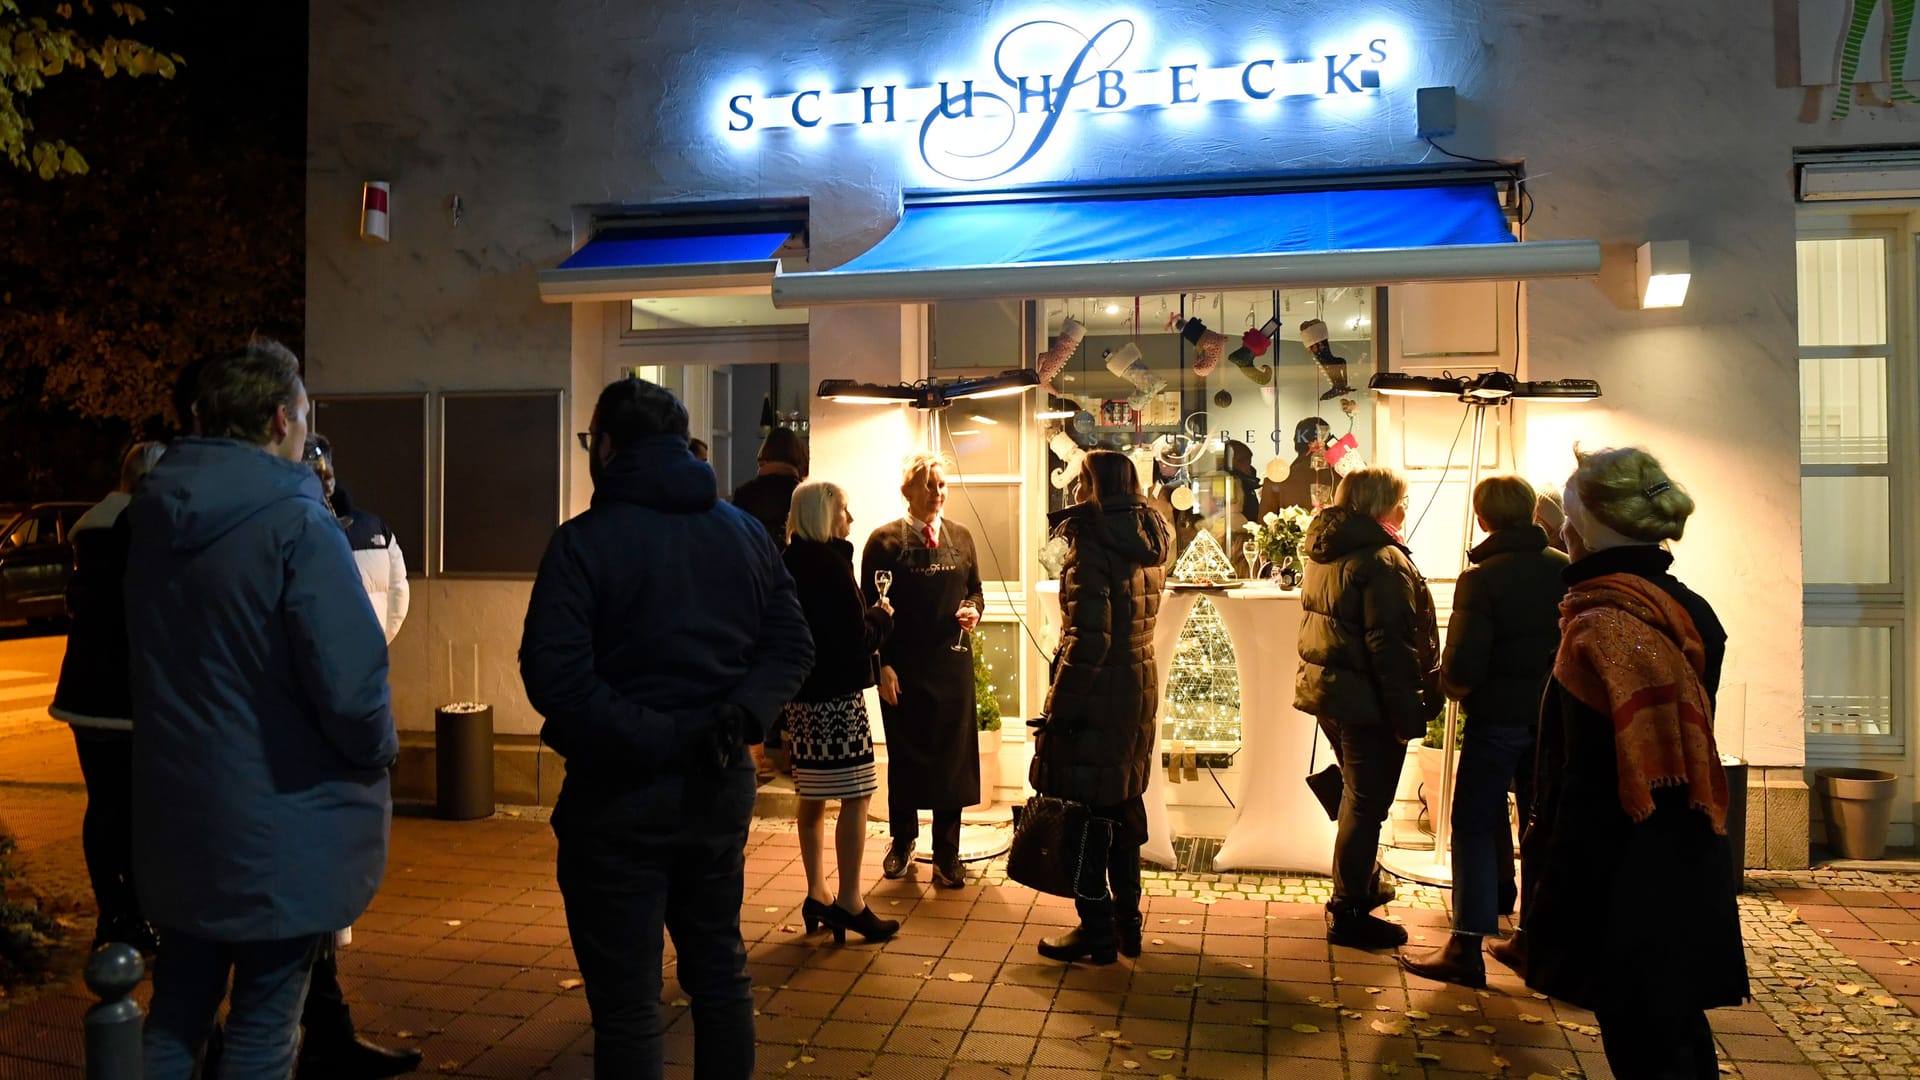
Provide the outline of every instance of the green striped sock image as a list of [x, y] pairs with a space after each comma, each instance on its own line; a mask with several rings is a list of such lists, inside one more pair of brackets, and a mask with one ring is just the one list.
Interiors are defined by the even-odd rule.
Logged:
[[1894, 22], [1890, 37], [1889, 78], [1892, 99], [1899, 102], [1920, 103], [1920, 98], [1906, 87], [1908, 46], [1915, 8], [1915, 0], [1891, 0]]
[[1855, 80], [1858, 70], [1860, 55], [1870, 20], [1878, 5], [1878, 0], [1854, 0], [1851, 23], [1842, 50], [1842, 60], [1837, 97], [1832, 117], [1838, 119], [1849, 116], [1855, 92]]

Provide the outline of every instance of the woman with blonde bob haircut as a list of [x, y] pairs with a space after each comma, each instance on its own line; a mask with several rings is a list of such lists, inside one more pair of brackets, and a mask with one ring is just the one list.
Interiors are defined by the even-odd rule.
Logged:
[[[892, 629], [892, 606], [884, 599], [867, 606], [855, 581], [849, 536], [852, 520], [844, 490], [833, 483], [814, 480], [796, 486], [786, 524], [789, 536], [782, 557], [795, 582], [814, 642], [815, 665], [783, 714], [792, 755], [800, 847], [808, 888], [802, 916], [809, 933], [823, 924], [842, 942], [850, 928], [869, 940], [885, 940], [898, 928], [898, 922], [877, 918], [865, 903], [861, 871], [869, 799], [878, 784], [864, 689], [874, 684], [872, 657]], [[829, 798], [841, 801], [835, 840], [839, 891], [828, 888], [822, 857], [824, 808]]]
[[1312, 519], [1301, 542], [1306, 555], [1295, 708], [1314, 716], [1334, 748], [1344, 782], [1335, 844], [1333, 898], [1327, 908], [1329, 943], [1363, 949], [1391, 949], [1407, 942], [1406, 930], [1371, 913], [1393, 898], [1377, 863], [1379, 835], [1391, 807], [1409, 741], [1420, 736], [1441, 705], [1433, 679], [1438, 650], [1433, 600], [1413, 562], [1401, 532], [1407, 514], [1407, 482], [1389, 468], [1362, 468], [1343, 478], [1330, 505]]
[[1533, 823], [1522, 843], [1525, 874], [1536, 881], [1523, 922], [1528, 945], [1523, 967], [1530, 988], [1595, 1013], [1613, 1075], [1652, 1078], [1715, 1077], [1718, 1067], [1706, 1009], [1740, 1005], [1750, 994], [1727, 837], [1728, 783], [1714, 739], [1712, 716], [1727, 636], [1709, 603], [1672, 577], [1666, 543], [1680, 539], [1696, 504], [1650, 453], [1638, 448], [1576, 451], [1576, 468], [1563, 493], [1570, 564], [1561, 612], [1561, 641], [1541, 710]]

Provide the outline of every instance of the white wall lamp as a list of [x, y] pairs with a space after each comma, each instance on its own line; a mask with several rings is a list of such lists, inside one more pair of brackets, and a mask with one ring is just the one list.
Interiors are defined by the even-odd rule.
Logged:
[[390, 184], [385, 181], [367, 181], [363, 185], [362, 213], [360, 235], [363, 240], [375, 243], [387, 242], [389, 238], [389, 206]]
[[1640, 306], [1644, 309], [1680, 307], [1684, 304], [1691, 278], [1689, 242], [1684, 240], [1644, 242], [1637, 250], [1637, 278]]

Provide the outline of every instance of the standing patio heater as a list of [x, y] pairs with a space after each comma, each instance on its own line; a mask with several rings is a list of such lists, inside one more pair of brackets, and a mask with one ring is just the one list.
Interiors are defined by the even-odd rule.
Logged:
[[[1582, 402], [1600, 397], [1600, 386], [1593, 380], [1574, 380], [1522, 382], [1509, 373], [1495, 370], [1468, 377], [1433, 377], [1388, 373], [1374, 374], [1369, 383], [1370, 390], [1387, 395], [1455, 398], [1469, 409], [1472, 427], [1467, 484], [1469, 496], [1463, 515], [1458, 572], [1466, 570], [1475, 521], [1470, 494], [1478, 485], [1487, 408], [1517, 401], [1552, 402]], [[1437, 796], [1430, 804], [1434, 841], [1432, 851], [1391, 848], [1381, 856], [1381, 867], [1402, 878], [1443, 888], [1451, 887], [1450, 824], [1459, 705], [1449, 696], [1443, 718], [1442, 766]]]

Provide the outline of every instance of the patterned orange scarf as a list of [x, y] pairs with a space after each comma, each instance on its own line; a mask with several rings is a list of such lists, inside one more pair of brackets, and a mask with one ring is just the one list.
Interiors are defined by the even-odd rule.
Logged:
[[1555, 662], [1553, 676], [1577, 701], [1611, 719], [1615, 733], [1619, 802], [1632, 821], [1643, 822], [1654, 812], [1654, 789], [1686, 786], [1691, 806], [1707, 815], [1716, 833], [1726, 834], [1727, 782], [1714, 739], [1709, 699], [1704, 688], [1705, 646], [1686, 609], [1662, 589], [1638, 576], [1616, 572], [1573, 585], [1562, 603], [1562, 640]]

